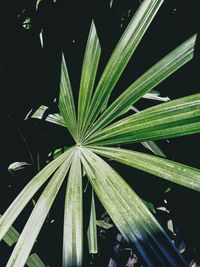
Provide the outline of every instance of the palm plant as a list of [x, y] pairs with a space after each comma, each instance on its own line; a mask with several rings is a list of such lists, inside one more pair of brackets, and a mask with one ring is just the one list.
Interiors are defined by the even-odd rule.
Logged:
[[[0, 234], [1, 240], [29, 201], [47, 180], [50, 180], [37, 202], [23, 230], [8, 262], [7, 267], [13, 266], [17, 267], [24, 266], [49, 211], [63, 182], [67, 178], [67, 183], [64, 214], [63, 243], [63, 266], [82, 266], [83, 256], [83, 199], [82, 178], [85, 172], [92, 187], [91, 215], [88, 229], [89, 247], [91, 254], [97, 251], [95, 206], [94, 197], [95, 193], [126, 241], [132, 244], [140, 254], [146, 266], [186, 266], [185, 262], [163, 229], [139, 197], [125, 181], [101, 156], [108, 158], [194, 190], [200, 191], [200, 170], [165, 159], [162, 153], [153, 141], [192, 134], [200, 132], [200, 94], [196, 94], [151, 107], [132, 115], [125, 116], [128, 109], [137, 101], [175, 71], [192, 59], [195, 45], [196, 35], [187, 40], [153, 66], [125, 90], [112, 104], [107, 107], [109, 97], [141, 39], [164, 0], [144, 0], [119, 41], [107, 64], [95, 90], [94, 86], [101, 50], [94, 22], [92, 22], [84, 57], [79, 93], [77, 114], [73, 97], [72, 90], [64, 56], [62, 58], [59, 104], [60, 114], [52, 114], [47, 116], [46, 120], [66, 128], [73, 138], [75, 143], [72, 147], [66, 149], [35, 176], [20, 193], [0, 219]], [[137, 142], [147, 142], [157, 156], [147, 154], [113, 146]], [[43, 111], [41, 108], [35, 115], [36, 119], [40, 117]]]

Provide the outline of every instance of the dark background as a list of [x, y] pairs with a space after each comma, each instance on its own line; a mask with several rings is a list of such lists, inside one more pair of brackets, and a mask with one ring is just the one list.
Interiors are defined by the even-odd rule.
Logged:
[[[59, 0], [55, 2], [42, 0], [37, 13], [35, 9], [35, 1], [28, 0], [11, 2], [5, 1], [0, 4], [0, 86], [1, 90], [0, 107], [1, 136], [0, 141], [0, 212], [2, 213], [17, 194], [30, 179], [36, 170], [36, 158], [39, 150], [42, 164], [46, 155], [53, 149], [63, 145], [68, 145], [71, 141], [67, 135], [60, 129], [44, 122], [23, 121], [27, 113], [43, 104], [50, 106], [52, 111], [57, 112], [57, 104], [54, 99], [58, 99], [61, 51], [64, 51], [74, 92], [75, 98], [77, 97], [81, 68], [86, 41], [92, 19], [94, 19], [100, 40], [102, 51], [100, 74], [114, 47], [130, 19], [140, 5], [140, 0], [114, 0], [111, 9], [108, 0], [84, 1], [75, 1]], [[111, 97], [113, 99], [146, 70], [169, 52], [194, 34], [200, 32], [199, 14], [197, 5], [199, 1], [166, 0], [142, 40]], [[159, 181], [159, 179], [135, 170], [126, 168], [127, 180], [143, 198], [150, 201], [159, 202], [163, 197], [163, 190], [171, 185], [173, 190], [168, 194], [168, 201], [175, 219], [181, 226], [183, 235], [190, 245], [199, 247], [199, 222], [198, 217], [199, 203], [199, 197], [197, 193], [169, 183]], [[198, 37], [194, 59], [156, 88], [164, 96], [168, 96], [173, 99], [199, 92], [200, 82], [200, 76], [199, 72], [200, 62], [199, 54], [200, 46]], [[61, 248], [59, 241], [61, 237], [62, 217], [64, 194], [60, 194], [46, 224], [41, 233], [41, 240], [35, 248], [42, 251], [42, 259], [50, 266], [60, 266]], [[199, 134], [170, 140], [170, 142], [163, 141], [157, 142], [170, 159], [199, 168]], [[21, 132], [28, 143], [32, 153], [34, 162], [32, 167], [13, 176], [6, 171], [9, 164], [16, 161], [25, 161], [31, 163], [30, 155], [19, 133]], [[31, 204], [16, 224], [19, 230], [29, 214], [32, 207]], [[143, 100], [138, 102], [136, 106], [140, 109], [156, 104], [156, 101]], [[31, 29], [24, 29], [23, 23], [27, 17], [31, 17]], [[40, 46], [39, 33], [43, 28], [44, 48]], [[0, 256], [0, 264], [5, 265], [7, 251], [4, 247], [5, 251], [4, 257]], [[125, 170], [117, 164], [112, 163], [123, 176]], [[133, 145], [133, 149], [148, 152], [139, 145]], [[52, 217], [57, 223], [50, 223]]]

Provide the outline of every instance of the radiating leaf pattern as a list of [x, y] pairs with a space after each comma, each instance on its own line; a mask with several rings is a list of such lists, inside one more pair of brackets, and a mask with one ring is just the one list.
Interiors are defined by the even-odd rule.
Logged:
[[[192, 134], [200, 132], [200, 93], [171, 101], [167, 98], [161, 98], [151, 90], [174, 72], [192, 59], [197, 35], [192, 36], [153, 66], [127, 88], [111, 105], [107, 107], [109, 97], [143, 36], [164, 0], [144, 0], [119, 41], [108, 62], [99, 81], [95, 81], [101, 52], [100, 45], [94, 21], [92, 21], [84, 57], [81, 76], [78, 103], [74, 103], [73, 92], [64, 56], [62, 56], [59, 103], [60, 114], [45, 114], [48, 108], [43, 105], [32, 115], [33, 118], [42, 119], [66, 128], [76, 142], [71, 148], [65, 147], [56, 149], [50, 154], [53, 160], [32, 179], [11, 204], [0, 219], [0, 240], [4, 237], [10, 245], [14, 239], [17, 243], [7, 263], [7, 267], [23, 267], [26, 262], [32, 266], [43, 266], [36, 254], [29, 255], [49, 211], [65, 178], [67, 179], [64, 213], [63, 242], [63, 267], [83, 267], [83, 230], [83, 191], [82, 187], [83, 177], [86, 173], [92, 188], [89, 225], [85, 226], [88, 231], [89, 253], [97, 253], [97, 225], [109, 229], [112, 225], [96, 220], [94, 192], [125, 239], [135, 247], [147, 266], [158, 267], [182, 267], [187, 265], [165, 232], [140, 198], [118, 173], [99, 156], [103, 156], [154, 175], [166, 180], [200, 192], [200, 170], [162, 158], [166, 154], [151, 140], [156, 140]], [[11, 226], [34, 195], [48, 179], [50, 180], [38, 200], [20, 236], [16, 235]], [[141, 111], [137, 110], [131, 105], [143, 97], [167, 102]], [[158, 157], [122, 148], [124, 143], [133, 143], [140, 142]], [[132, 107], [137, 113], [126, 117], [126, 112]], [[121, 147], [107, 147], [107, 145], [116, 145]], [[37, 9], [40, 1], [36, 2]], [[123, 114], [123, 119], [118, 118]]]
[[110, 58], [102, 75], [98, 84], [90, 106], [90, 108], [86, 116], [87, 124], [91, 124], [94, 122], [105, 103], [107, 99], [107, 95], [109, 95], [113, 89], [121, 75], [132, 55], [143, 36], [147, 29], [160, 7], [163, 2], [162, 0], [145, 0], [142, 4], [128, 26], [117, 45]]

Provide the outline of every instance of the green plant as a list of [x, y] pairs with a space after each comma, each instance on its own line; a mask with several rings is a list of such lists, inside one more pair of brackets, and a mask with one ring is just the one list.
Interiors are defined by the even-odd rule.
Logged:
[[[85, 53], [82, 71], [77, 114], [75, 108], [71, 86], [64, 58], [62, 58], [59, 105], [60, 114], [49, 115], [46, 119], [61, 126], [65, 126], [75, 141], [75, 145], [66, 149], [64, 153], [58, 156], [36, 175], [20, 193], [0, 219], [0, 238], [4, 236], [25, 206], [42, 185], [50, 178], [49, 182], [37, 202], [25, 226], [9, 260], [7, 266], [24, 266], [47, 215], [62, 184], [68, 174], [64, 215], [63, 246], [63, 266], [82, 266], [83, 242], [83, 231], [82, 178], [85, 171], [94, 191], [127, 242], [132, 243], [141, 255], [147, 266], [186, 266], [185, 261], [174, 246], [168, 236], [142, 201], [122, 178], [98, 154], [155, 175], [159, 177], [198, 191], [200, 190], [200, 171], [191, 167], [168, 160], [164, 158], [124, 149], [106, 146], [110, 145], [152, 141], [149, 144], [157, 155], [164, 156], [153, 141], [154, 140], [176, 137], [200, 132], [200, 94], [189, 96], [152, 107], [132, 115], [119, 119], [133, 104], [179, 68], [192, 59], [193, 55], [196, 36], [190, 38], [152, 67], [122, 93], [111, 105], [107, 107], [108, 99], [117, 82], [138, 44], [161, 5], [163, 0], [145, 0], [125, 31], [109, 60], [95, 90], [93, 89], [101, 51], [94, 23], [92, 23]], [[95, 253], [97, 249], [96, 234], [96, 223], [94, 195], [92, 192], [91, 214], [88, 232], [91, 253]], [[35, 117], [40, 117], [42, 111], [39, 110]]]

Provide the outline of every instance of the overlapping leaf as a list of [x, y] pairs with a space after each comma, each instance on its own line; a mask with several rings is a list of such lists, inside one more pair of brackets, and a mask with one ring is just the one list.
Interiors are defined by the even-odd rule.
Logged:
[[146, 93], [150, 91], [170, 75], [185, 64], [190, 60], [191, 60], [193, 56], [196, 38], [196, 34], [189, 39], [174, 50], [152, 67], [146, 72], [123, 92], [105, 111], [94, 124], [87, 135], [91, 135], [93, 132], [103, 128], [126, 111], [131, 106]]
[[111, 144], [122, 143], [139, 142], [149, 140], [156, 140], [192, 134], [200, 132], [200, 94], [196, 94], [191, 96], [185, 97], [165, 103], [152, 107], [133, 115], [127, 117], [109, 126], [101, 131], [94, 134], [90, 141], [86, 141], [88, 143]]
[[[8, 246], [12, 246], [15, 242], [16, 243], [20, 236], [20, 234], [12, 225], [9, 230], [7, 232], [3, 239], [8, 245]], [[26, 263], [28, 267], [45, 267], [44, 263], [42, 261], [39, 256], [35, 253], [32, 253], [28, 258]], [[1, 218], [1, 213], [0, 216]]]
[[96, 155], [83, 147], [82, 152], [83, 154], [82, 161], [88, 177], [98, 197], [109, 214], [115, 224], [123, 235], [126, 241], [133, 243], [142, 256], [147, 266], [155, 267], [156, 266], [186, 266], [181, 256], [175, 248], [166, 234], [142, 201], [116, 172], [104, 161]]
[[64, 179], [67, 173], [71, 163], [71, 153], [60, 166], [53, 176], [41, 195], [28, 220], [13, 251], [6, 266], [9, 267], [22, 267], [24, 266], [33, 246], [38, 235], [41, 229], [45, 219], [50, 209]]
[[88, 125], [93, 123], [102, 109], [108, 96], [111, 92], [119, 79], [122, 73], [140, 41], [157, 12], [164, 0], [145, 0], [142, 4], [128, 26], [117, 45], [110, 58], [107, 64], [98, 84], [94, 95], [92, 99], [90, 107], [86, 115], [86, 121], [87, 123], [84, 130], [86, 130]]
[[50, 163], [37, 174], [26, 186], [12, 203], [0, 219], [0, 240], [1, 240], [13, 223], [18, 216], [33, 196], [38, 190], [55, 171], [62, 163], [71, 153], [72, 149], [70, 149]]
[[146, 154], [134, 151], [124, 149], [109, 147], [93, 147], [93, 151], [101, 155], [138, 169], [154, 175], [165, 179], [169, 181], [189, 188], [200, 192], [200, 170], [191, 167], [186, 165], [177, 163], [169, 160]]

